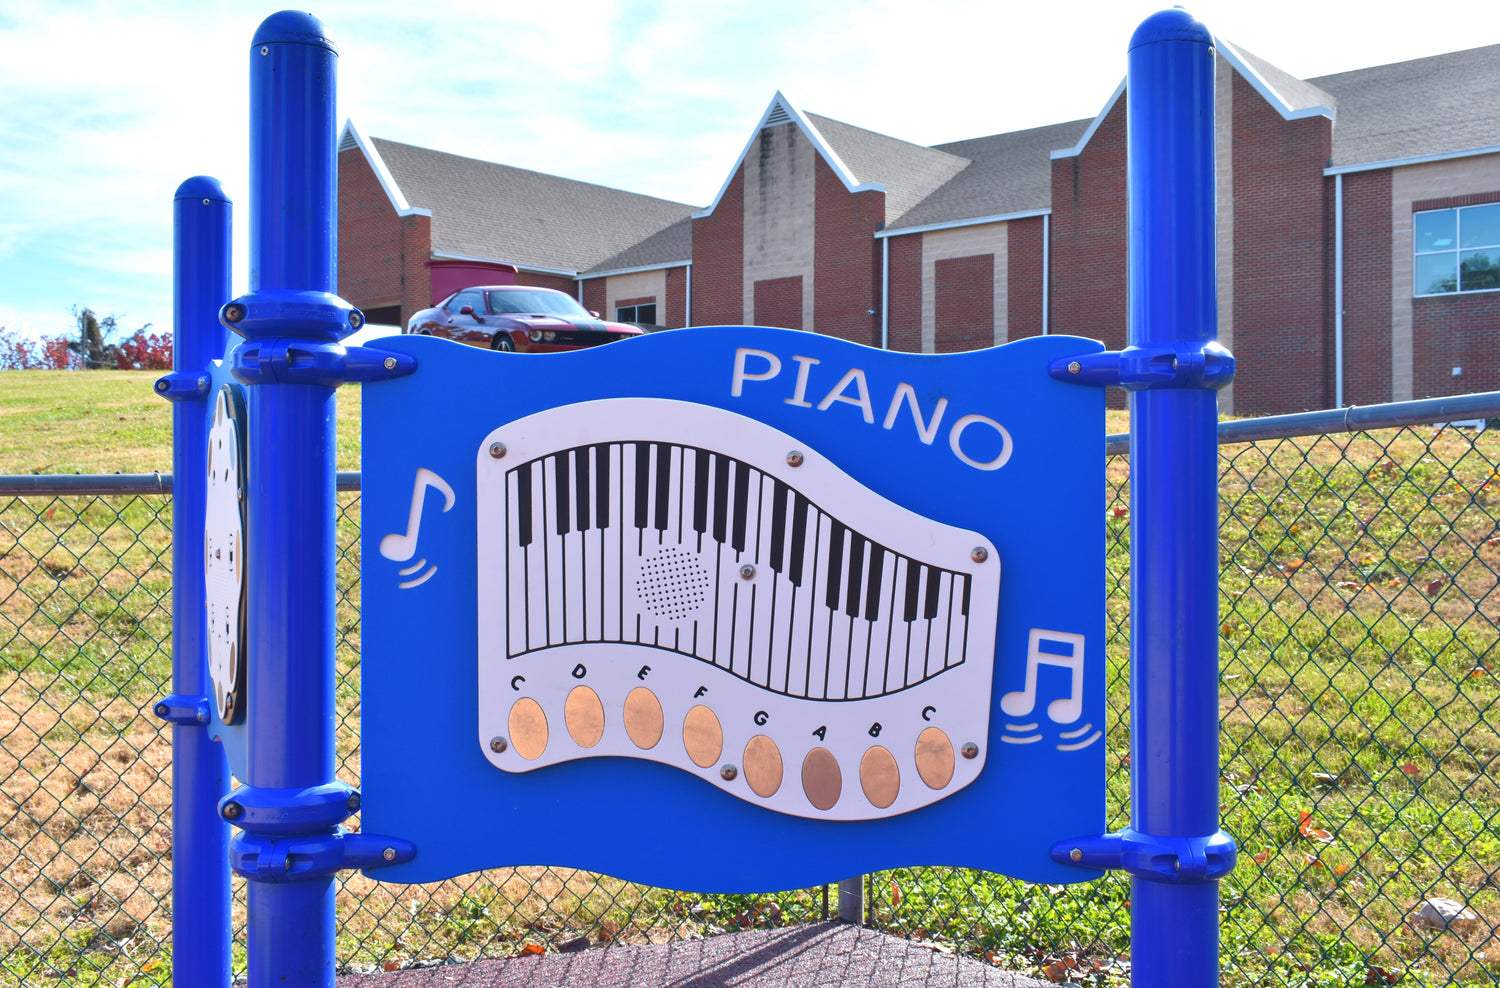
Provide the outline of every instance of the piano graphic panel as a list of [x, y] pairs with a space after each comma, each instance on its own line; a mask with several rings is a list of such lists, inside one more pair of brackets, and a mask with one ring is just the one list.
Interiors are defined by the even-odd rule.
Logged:
[[670, 764], [742, 799], [783, 813], [827, 819], [867, 819], [903, 813], [945, 797], [971, 783], [985, 765], [979, 741], [987, 737], [1000, 565], [998, 553], [982, 535], [927, 519], [881, 497], [790, 436], [734, 412], [667, 399], [618, 398], [559, 406], [489, 432], [477, 451], [480, 746], [502, 771], [527, 772], [572, 759], [619, 755]]

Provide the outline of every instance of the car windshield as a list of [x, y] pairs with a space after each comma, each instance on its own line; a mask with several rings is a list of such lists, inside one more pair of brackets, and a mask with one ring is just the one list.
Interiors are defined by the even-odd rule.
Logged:
[[589, 318], [589, 314], [572, 297], [560, 293], [519, 289], [521, 290], [495, 290], [487, 292], [489, 308], [492, 313], [516, 313], [545, 314]]

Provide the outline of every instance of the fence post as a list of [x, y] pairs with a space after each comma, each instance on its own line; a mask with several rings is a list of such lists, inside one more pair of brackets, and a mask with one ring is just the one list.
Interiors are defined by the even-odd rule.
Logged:
[[1217, 388], [1228, 380], [1211, 372], [1225, 352], [1217, 346], [1215, 279], [1214, 57], [1211, 33], [1185, 11], [1173, 8], [1143, 21], [1130, 42], [1128, 88], [1129, 343], [1141, 360], [1174, 375], [1168, 384], [1146, 385], [1132, 394], [1131, 669], [1132, 829], [1150, 845], [1171, 853], [1170, 873], [1155, 878], [1144, 868], [1132, 880], [1132, 981], [1138, 985], [1207, 988], [1218, 984], [1218, 872], [1211, 862], [1227, 848], [1218, 821]]
[[228, 861], [229, 831], [216, 809], [228, 789], [229, 771], [224, 749], [208, 735], [209, 707], [208, 648], [203, 557], [208, 436], [209, 363], [223, 354], [227, 335], [217, 319], [218, 309], [230, 295], [232, 204], [216, 179], [199, 175], [182, 182], [174, 197], [173, 372], [156, 381], [156, 391], [173, 402], [172, 598], [173, 694], [156, 703], [155, 714], [173, 724], [173, 890], [173, 983], [182, 985], [229, 986], [231, 979], [231, 899]]

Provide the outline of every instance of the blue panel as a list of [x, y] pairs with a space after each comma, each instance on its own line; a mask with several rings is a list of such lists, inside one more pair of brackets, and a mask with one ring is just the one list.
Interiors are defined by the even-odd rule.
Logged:
[[[383, 881], [426, 882], [494, 866], [534, 864], [583, 868], [666, 887], [704, 891], [743, 891], [801, 887], [893, 866], [923, 864], [978, 867], [1033, 881], [1076, 882], [1100, 873], [1051, 862], [1051, 842], [1104, 830], [1104, 691], [1105, 504], [1103, 390], [1057, 382], [1047, 374], [1051, 360], [1102, 350], [1097, 341], [1049, 336], [968, 354], [925, 356], [879, 351], [812, 334], [755, 328], [704, 328], [664, 333], [585, 351], [545, 356], [492, 353], [420, 336], [383, 339], [376, 346], [416, 356], [415, 375], [363, 386], [362, 779], [364, 830], [413, 840], [416, 859], [375, 872]], [[489, 762], [479, 738], [477, 607], [501, 607], [501, 601], [477, 601], [476, 461], [491, 430], [556, 405], [622, 397], [668, 398], [732, 411], [781, 430], [876, 493], [929, 519], [980, 533], [993, 544], [1003, 565], [989, 737], [968, 738], [985, 748], [985, 766], [976, 781], [927, 807], [882, 820], [828, 821], [772, 812], [668, 765], [619, 757], [583, 758], [516, 774]], [[975, 469], [955, 452], [951, 430], [968, 415], [984, 415], [1009, 433], [1009, 458], [996, 470]], [[1071, 691], [1064, 664], [1083, 649], [1082, 713], [1054, 724], [1047, 711]], [[884, 423], [902, 384], [908, 384], [930, 426], [940, 399], [948, 402], [931, 442], [923, 442], [907, 401], [887, 429]], [[957, 449], [977, 464], [1004, 452], [994, 429], [965, 429]], [[432, 471], [452, 489], [452, 508], [432, 489], [411, 527], [417, 471]], [[416, 549], [395, 563], [380, 553], [384, 538], [414, 534]], [[873, 419], [854, 401], [858, 384], [838, 388], [854, 367], [863, 372]], [[1029, 678], [1036, 683], [1036, 704], [1012, 701], [1017, 717], [1002, 710], [1002, 696], [1023, 691]], [[765, 352], [744, 358], [737, 396], [734, 367], [740, 347]], [[1039, 725], [1032, 743], [1017, 743], [1022, 720]]]

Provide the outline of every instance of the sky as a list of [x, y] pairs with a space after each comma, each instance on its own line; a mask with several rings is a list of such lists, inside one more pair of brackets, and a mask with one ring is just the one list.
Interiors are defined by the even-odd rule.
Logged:
[[[312, 9], [339, 48], [338, 120], [352, 119], [362, 133], [693, 204], [710, 202], [778, 89], [798, 108], [914, 142], [934, 144], [1094, 116], [1124, 75], [1127, 43], [1136, 25], [1164, 3], [1135, 0], [1047, 3], [977, 0], [827, 2], [823, 0], [559, 0], [552, 2], [325, 0]], [[178, 183], [195, 173], [217, 176], [235, 203], [235, 292], [246, 291], [249, 43], [259, 22], [278, 6], [206, 0], [0, 0], [0, 325], [32, 335], [73, 332], [75, 304], [117, 316], [123, 329], [171, 330], [171, 200]], [[1432, 0], [1382, 16], [1373, 4], [1331, 0], [1200, 0], [1186, 6], [1216, 34], [1301, 78], [1500, 43], [1500, 21], [1467, 0]]]

